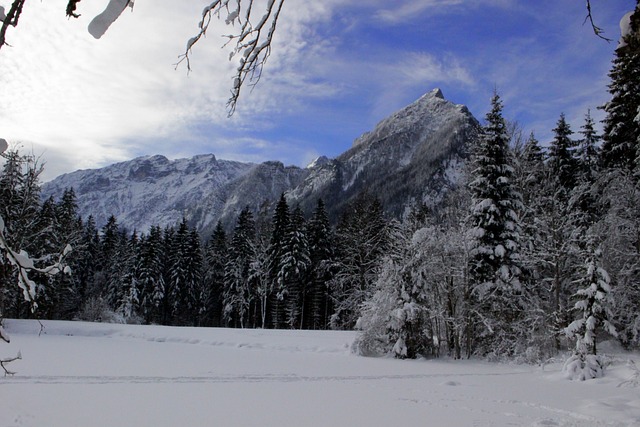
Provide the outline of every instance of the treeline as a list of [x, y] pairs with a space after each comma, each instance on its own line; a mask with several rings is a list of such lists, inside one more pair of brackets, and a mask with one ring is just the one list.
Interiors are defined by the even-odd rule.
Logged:
[[13, 285], [17, 280], [16, 273], [8, 264], [3, 271], [1, 300], [3, 316], [16, 317], [36, 316], [53, 319], [75, 319], [172, 325], [318, 329], [335, 328], [352, 328], [359, 314], [359, 306], [368, 295], [387, 241], [387, 226], [380, 203], [365, 193], [346, 209], [337, 227], [330, 226], [323, 201], [319, 200], [314, 211], [306, 219], [299, 207], [291, 208], [284, 193], [276, 204], [266, 202], [258, 213], [246, 208], [240, 212], [233, 230], [226, 231], [220, 223], [205, 241], [184, 219], [177, 225], [164, 228], [154, 226], [146, 233], [127, 230], [119, 226], [113, 215], [104, 226], [98, 229], [92, 217], [84, 219], [79, 216], [74, 189], [67, 189], [58, 202], [52, 198], [40, 203], [37, 176], [41, 170], [31, 157], [12, 152], [7, 155], [0, 180], [2, 211], [9, 235], [22, 237], [12, 245], [25, 249], [33, 258], [46, 257], [59, 252], [68, 243], [74, 248], [65, 260], [72, 270], [72, 275], [32, 276], [39, 285], [36, 300], [38, 311], [32, 314], [18, 287]]

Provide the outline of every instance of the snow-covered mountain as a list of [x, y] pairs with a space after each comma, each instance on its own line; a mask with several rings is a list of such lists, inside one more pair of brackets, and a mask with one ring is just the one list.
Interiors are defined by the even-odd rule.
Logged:
[[292, 203], [299, 203], [305, 211], [310, 212], [320, 197], [325, 201], [331, 217], [335, 219], [342, 208], [361, 192], [366, 191], [380, 198], [388, 212], [398, 216], [409, 201], [436, 203], [445, 192], [455, 184], [465, 157], [467, 143], [477, 136], [478, 123], [465, 106], [445, 100], [440, 89], [435, 89], [408, 106], [380, 122], [374, 130], [359, 137], [350, 149], [335, 159], [320, 157], [305, 168], [286, 166], [276, 160], [257, 164], [218, 160], [213, 154], [196, 156], [190, 159], [169, 160], [162, 156], [143, 157], [94, 170], [82, 170], [60, 176], [43, 186], [43, 196], [59, 198], [66, 188], [73, 187], [77, 195], [80, 214], [85, 218], [92, 214], [100, 227], [113, 213], [126, 228], [145, 231], [153, 224], [164, 226], [176, 223], [184, 216], [199, 230], [208, 233], [219, 219], [229, 227], [234, 221], [239, 211], [246, 206], [258, 211], [267, 201], [274, 203], [284, 191]]
[[465, 158], [468, 143], [477, 136], [479, 124], [466, 107], [446, 100], [439, 89], [434, 89], [413, 103], [380, 122], [373, 131], [364, 134], [354, 141], [352, 148], [333, 160], [318, 162], [318, 166], [312, 167], [303, 184], [293, 189], [289, 195], [309, 211], [319, 196], [327, 203], [331, 216], [335, 219], [343, 207], [364, 190], [381, 199], [386, 211], [399, 217], [409, 201], [436, 204], [448, 189], [455, 185]]

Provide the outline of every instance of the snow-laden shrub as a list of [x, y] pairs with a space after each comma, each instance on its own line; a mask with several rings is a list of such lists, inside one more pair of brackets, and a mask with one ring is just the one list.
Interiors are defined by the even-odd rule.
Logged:
[[357, 354], [365, 356], [392, 355], [397, 358], [414, 358], [425, 353], [432, 340], [428, 338], [425, 329], [426, 308], [422, 300], [421, 289], [419, 285], [410, 281], [403, 266], [397, 264], [389, 256], [386, 260], [376, 285], [376, 291], [371, 299], [366, 301], [362, 306], [362, 315], [355, 326], [362, 330], [362, 334], [355, 340], [352, 349]]
[[598, 378], [602, 377], [607, 364], [606, 359], [600, 355], [577, 353], [568, 358], [563, 367], [563, 372], [566, 378], [573, 380], [579, 380], [581, 381]]
[[78, 321], [79, 320], [91, 322], [114, 323], [121, 324], [127, 323], [125, 317], [122, 315], [117, 313], [111, 309], [105, 299], [98, 297], [87, 299], [77, 316]]

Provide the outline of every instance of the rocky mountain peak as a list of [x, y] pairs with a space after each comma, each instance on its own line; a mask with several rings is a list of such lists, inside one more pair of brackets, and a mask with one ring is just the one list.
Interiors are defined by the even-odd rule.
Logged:
[[461, 106], [453, 103], [445, 99], [441, 90], [438, 88], [428, 92], [412, 103], [379, 122], [373, 130], [364, 134], [354, 141], [353, 147], [377, 140], [388, 138], [403, 132], [408, 132], [418, 131], [422, 128], [427, 131], [439, 128], [445, 122], [462, 112], [468, 114], [468, 111], [461, 111]]

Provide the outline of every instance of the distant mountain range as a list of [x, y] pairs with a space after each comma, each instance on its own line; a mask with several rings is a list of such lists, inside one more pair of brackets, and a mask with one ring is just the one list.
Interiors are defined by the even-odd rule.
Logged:
[[92, 214], [98, 226], [104, 225], [110, 215], [115, 215], [120, 225], [145, 232], [152, 225], [172, 225], [186, 217], [190, 224], [205, 234], [210, 232], [219, 219], [227, 226], [233, 225], [240, 210], [247, 206], [257, 210], [266, 203], [275, 203], [284, 191], [291, 205], [299, 204], [305, 212], [310, 213], [320, 197], [325, 201], [331, 218], [335, 221], [344, 207], [364, 190], [378, 197], [389, 215], [400, 216], [410, 202], [437, 203], [448, 190], [455, 186], [466, 155], [468, 143], [477, 136], [479, 124], [465, 106], [445, 100], [440, 89], [434, 89], [413, 103], [383, 120], [371, 131], [357, 138], [350, 149], [333, 160], [322, 156], [305, 168], [286, 166], [276, 160], [257, 164], [217, 159], [213, 154], [199, 155], [189, 159], [170, 160], [160, 155], [142, 157], [93, 170], [82, 170], [62, 175], [43, 185], [43, 197], [59, 198], [66, 189], [72, 187], [76, 192], [80, 214], [85, 218]]

